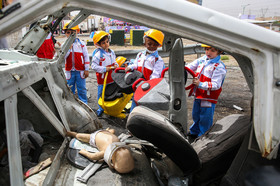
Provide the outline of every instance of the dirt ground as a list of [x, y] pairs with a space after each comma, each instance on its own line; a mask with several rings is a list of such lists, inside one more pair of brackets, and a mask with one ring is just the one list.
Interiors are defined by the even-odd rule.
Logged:
[[[249, 89], [243, 74], [238, 64], [233, 57], [228, 55], [229, 59], [227, 60], [222, 60], [225, 64], [227, 69], [227, 74], [223, 86], [223, 90], [219, 98], [218, 102], [216, 106], [214, 118], [214, 122], [228, 115], [233, 114], [242, 114], [249, 115], [251, 114], [251, 110], [250, 106], [252, 95]], [[88, 94], [90, 97], [88, 101], [89, 106], [95, 110], [97, 109], [97, 101], [96, 97], [97, 93], [97, 85], [95, 73], [90, 69], [90, 75], [85, 82], [87, 82]], [[144, 49], [144, 46], [130, 46], [127, 42], [124, 46], [111, 46], [109, 47], [115, 51], [120, 50], [125, 50]], [[192, 111], [193, 97], [187, 97], [188, 117], [188, 125], [192, 125], [192, 117], [191, 115]], [[198, 57], [195, 55], [189, 55], [184, 57], [186, 63], [191, 62]], [[189, 40], [183, 39], [184, 45], [191, 44], [195, 44], [197, 43]], [[67, 39], [63, 36], [60, 36], [55, 38], [62, 43]], [[79, 36], [80, 39], [84, 41], [91, 40], [88, 36]], [[95, 48], [94, 46], [87, 46], [89, 54], [91, 54]], [[169, 62], [169, 58], [164, 58], [165, 63], [167, 66]], [[166, 116], [168, 115], [166, 111], [158, 111]], [[233, 105], [239, 106], [242, 110], [235, 109]], [[188, 96], [188, 90], [185, 95]], [[192, 82], [189, 79], [188, 82]]]

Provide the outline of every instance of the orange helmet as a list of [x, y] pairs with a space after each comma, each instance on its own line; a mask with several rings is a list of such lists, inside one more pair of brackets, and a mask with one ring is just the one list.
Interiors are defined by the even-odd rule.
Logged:
[[97, 44], [103, 37], [108, 36], [109, 36], [109, 33], [108, 33], [104, 31], [97, 31], [94, 33], [93, 40], [94, 44]]
[[122, 56], [120, 56], [116, 58], [116, 61], [118, 64], [120, 68], [121, 66], [126, 60], [126, 58]]
[[78, 25], [75, 26], [71, 28], [66, 27], [69, 25], [70, 21], [68, 22], [64, 25], [63, 30], [71, 29], [72, 30], [78, 30], [76, 31], [80, 32], [80, 29]]
[[159, 45], [162, 46], [164, 38], [164, 34], [160, 31], [155, 29], [152, 29], [148, 30], [148, 31], [144, 33], [144, 37], [146, 36], [151, 38], [158, 42]]
[[210, 48], [211, 46], [205, 44], [201, 44], [201, 47], [206, 48]]

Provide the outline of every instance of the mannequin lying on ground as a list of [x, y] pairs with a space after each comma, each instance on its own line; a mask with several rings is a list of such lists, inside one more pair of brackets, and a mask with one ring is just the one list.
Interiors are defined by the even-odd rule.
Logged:
[[87, 151], [83, 149], [79, 152], [82, 155], [90, 159], [91, 160], [97, 160], [104, 159], [104, 161], [108, 164], [110, 168], [114, 168], [117, 172], [122, 173], [127, 173], [133, 170], [134, 168], [134, 160], [128, 147], [123, 143], [121, 143], [116, 135], [114, 135], [114, 129], [110, 129], [108, 128], [105, 130], [99, 130], [91, 134], [79, 133], [68, 131], [65, 136], [73, 137], [83, 142], [89, 143], [91, 145], [95, 147], [99, 150], [99, 152], [93, 153]]

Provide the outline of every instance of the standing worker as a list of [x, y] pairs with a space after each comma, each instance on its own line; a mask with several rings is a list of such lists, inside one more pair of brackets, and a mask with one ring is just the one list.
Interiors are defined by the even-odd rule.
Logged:
[[[86, 45], [84, 42], [77, 38], [75, 38], [74, 42], [71, 46], [71, 47], [68, 51], [65, 56], [65, 73], [68, 85], [70, 86], [73, 93], [75, 94], [75, 90], [77, 85], [78, 98], [82, 101], [87, 104], [87, 95], [86, 82], [85, 77], [86, 79], [89, 75], [89, 68], [90, 64], [89, 57]], [[68, 38], [72, 33], [76, 33], [77, 34], [80, 30], [78, 25], [71, 28], [67, 28], [68, 23], [66, 23], [63, 28], [67, 37]]]
[[[138, 53], [136, 58], [133, 64], [128, 65], [125, 69], [125, 73], [126, 72], [134, 70], [137, 70], [142, 73], [146, 81], [147, 80], [148, 80], [156, 78], [160, 78], [162, 72], [164, 68], [165, 68], [163, 59], [159, 56], [157, 48], [163, 45], [164, 35], [161, 31], [155, 29], [151, 29], [144, 33], [144, 45], [147, 49], [143, 51]], [[135, 101], [133, 99], [131, 107], [130, 112], [133, 110], [136, 105]]]
[[[92, 55], [92, 63], [91, 67], [96, 73], [98, 88], [97, 103], [102, 94], [105, 75], [107, 71], [108, 73], [106, 84], [109, 84], [113, 82], [113, 80], [111, 76], [113, 70], [119, 66], [116, 62], [116, 56], [113, 50], [110, 49], [109, 38], [110, 37], [109, 33], [108, 33], [104, 31], [96, 31], [93, 37], [93, 41], [95, 46], [97, 47], [94, 51]], [[98, 104], [97, 116], [101, 116], [104, 111], [102, 107]]]
[[208, 130], [209, 130], [213, 123], [213, 119], [215, 107], [219, 96], [222, 90], [222, 86], [224, 79], [226, 75], [226, 69], [224, 63], [220, 59], [220, 55], [222, 51], [211, 46], [206, 45], [202, 44], [201, 46], [205, 48], [205, 54], [202, 58], [197, 59], [186, 66], [195, 72], [196, 76], [193, 80], [193, 87], [190, 91], [189, 96], [193, 95], [195, 97], [192, 114], [193, 119], [193, 123], [188, 134], [189, 137], [194, 138], [198, 137], [204, 134]]
[[40, 58], [53, 59], [53, 58], [55, 54], [55, 50], [54, 43], [52, 38], [52, 36], [53, 38], [52, 33], [49, 33], [47, 37], [41, 46], [36, 53], [36, 55]]

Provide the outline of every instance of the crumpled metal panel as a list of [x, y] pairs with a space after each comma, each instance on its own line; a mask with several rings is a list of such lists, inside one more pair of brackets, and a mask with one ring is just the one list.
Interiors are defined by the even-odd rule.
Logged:
[[272, 55], [272, 52], [266, 52], [266, 61], [262, 61], [262, 63], [256, 63], [254, 68], [255, 72], [254, 105], [254, 128], [257, 141], [261, 152], [263, 157], [267, 157], [269, 159], [274, 158], [277, 156], [279, 145], [280, 127], [279, 123], [280, 115], [280, 92], [279, 87], [276, 86], [276, 82], [280, 80], [274, 76], [279, 76], [280, 72], [279, 64], [280, 62], [279, 54], [277, 55]]
[[5, 103], [5, 110], [6, 110], [5, 114], [6, 122], [9, 123], [9, 127], [7, 127], [6, 131], [7, 131], [8, 153], [9, 162], [11, 162], [9, 168], [10, 177], [14, 178], [9, 180], [12, 182], [9, 184], [14, 185], [23, 186], [22, 163], [21, 158], [20, 142], [19, 137], [18, 119], [17, 114], [17, 95], [13, 95], [4, 101]]
[[[33, 101], [35, 105], [46, 105], [34, 90], [28, 91], [30, 86], [44, 79], [45, 79], [48, 85], [49, 95], [53, 101], [62, 123], [61, 125], [57, 118], [52, 121], [54, 114], [48, 114], [48, 111], [42, 114], [46, 114], [46, 118], [50, 118], [50, 122], [54, 125], [56, 122], [59, 133], [60, 132], [62, 136], [64, 133], [62, 128], [74, 130], [80, 129], [80, 131], [94, 131], [102, 126], [100, 123], [92, 109], [85, 104], [76, 99], [67, 85], [62, 68], [53, 62], [38, 62], [29, 60], [25, 61], [14, 60], [10, 60], [10, 55], [18, 59], [17, 55], [23, 55], [14, 51], [4, 50], [0, 52], [0, 63], [8, 64], [0, 67], [0, 92], [1, 90], [0, 101], [4, 100], [17, 93], [23, 91]], [[47, 106], [42, 106], [47, 109]], [[6, 53], [12, 53], [7, 55]]]
[[182, 38], [181, 40], [180, 38], [175, 41], [174, 45], [171, 50], [170, 54], [169, 63], [169, 69], [168, 74], [169, 72], [170, 93], [170, 97], [169, 112], [168, 111], [169, 116], [169, 120], [173, 123], [180, 124], [185, 135], [187, 135], [188, 130], [188, 126], [186, 121], [188, 121], [186, 96], [185, 87], [184, 67], [185, 65], [184, 60], [183, 49], [183, 45]]

